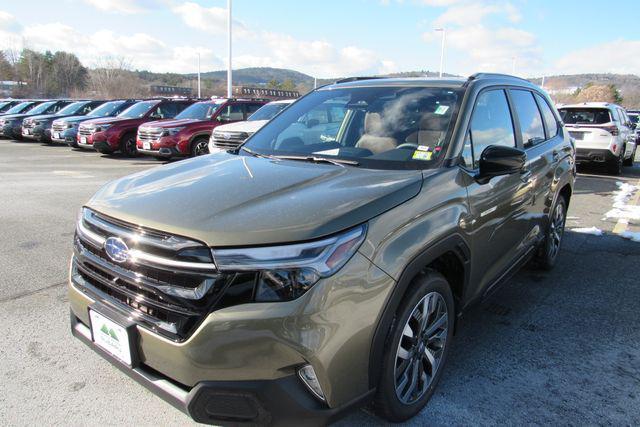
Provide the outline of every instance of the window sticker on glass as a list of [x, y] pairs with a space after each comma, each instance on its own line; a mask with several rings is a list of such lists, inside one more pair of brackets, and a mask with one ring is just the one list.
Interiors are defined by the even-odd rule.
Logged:
[[412, 158], [416, 160], [423, 160], [428, 161], [432, 159], [432, 152], [428, 151], [424, 151], [416, 150], [413, 154]]
[[423, 145], [419, 145], [417, 148], [417, 150], [422, 151], [429, 151], [430, 147], [428, 146]]
[[313, 154], [331, 155], [335, 156], [339, 155], [339, 153], [340, 149], [338, 148], [334, 149], [330, 149], [328, 150], [318, 151], [314, 152]]
[[439, 115], [443, 115], [448, 111], [449, 107], [450, 106], [439, 105], [435, 111], [434, 114]]

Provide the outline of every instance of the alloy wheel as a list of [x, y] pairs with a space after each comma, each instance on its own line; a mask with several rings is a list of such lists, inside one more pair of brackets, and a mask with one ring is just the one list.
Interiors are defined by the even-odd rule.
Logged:
[[422, 298], [414, 308], [405, 325], [398, 345], [394, 372], [396, 396], [403, 404], [408, 405], [414, 403], [424, 396], [437, 374], [447, 341], [449, 322], [448, 310], [443, 296], [437, 292], [430, 292]]
[[199, 156], [204, 155], [209, 153], [208, 146], [208, 141], [204, 139], [199, 140], [201, 141], [197, 141], [194, 147], [193, 151], [193, 155], [195, 156]]
[[554, 212], [550, 225], [549, 234], [549, 255], [551, 259], [555, 258], [559, 250], [561, 243], [563, 235], [565, 223], [564, 208], [564, 204], [561, 203], [557, 203]]

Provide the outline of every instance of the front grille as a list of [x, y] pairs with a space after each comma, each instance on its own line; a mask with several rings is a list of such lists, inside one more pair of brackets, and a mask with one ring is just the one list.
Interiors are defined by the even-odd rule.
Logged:
[[81, 124], [78, 130], [78, 134], [82, 136], [89, 136], [93, 134], [94, 132], [94, 128], [89, 128], [82, 125]]
[[214, 132], [213, 135], [214, 144], [215, 146], [225, 150], [234, 149], [244, 142], [250, 135], [245, 132]]
[[[189, 337], [209, 312], [214, 309], [228, 287], [240, 280], [255, 280], [246, 274], [221, 273], [216, 270], [208, 247], [199, 242], [134, 226], [99, 214], [85, 208], [76, 233], [72, 271], [72, 278], [76, 286], [93, 298], [101, 301], [126, 314], [140, 325], [175, 341], [183, 341]], [[133, 258], [121, 263], [114, 262], [106, 252], [103, 241], [110, 237], [120, 238], [128, 246]]]
[[34, 121], [25, 121], [27, 120], [23, 121], [22, 126], [25, 129], [32, 129], [36, 126]]
[[67, 128], [67, 127], [66, 123], [53, 123], [52, 126], [52, 132], [62, 132], [66, 130]]
[[159, 128], [139, 128], [138, 133], [138, 139], [142, 141], [146, 141], [153, 142], [158, 140], [162, 135], [163, 130]]

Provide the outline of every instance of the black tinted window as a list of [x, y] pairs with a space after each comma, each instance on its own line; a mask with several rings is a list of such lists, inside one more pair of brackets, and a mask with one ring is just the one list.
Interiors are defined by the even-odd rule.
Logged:
[[519, 121], [522, 138], [525, 147], [530, 147], [545, 140], [544, 128], [541, 115], [532, 93], [525, 90], [511, 90], [511, 95]]
[[547, 131], [547, 139], [552, 138], [557, 135], [558, 127], [556, 118], [551, 109], [546, 101], [541, 95], [535, 94], [539, 106], [542, 112], [543, 117], [544, 121]]
[[473, 159], [473, 167], [477, 167], [478, 161], [483, 150], [490, 145], [498, 145], [515, 147], [515, 140], [513, 124], [506, 96], [503, 90], [490, 90], [480, 94], [476, 101], [473, 112], [470, 126], [465, 145], [465, 151], [464, 156], [469, 164], [472, 157]]
[[262, 107], [263, 104], [245, 104], [246, 117], [248, 117]]
[[612, 121], [609, 110], [605, 108], [563, 108], [559, 110], [562, 120], [567, 124], [604, 124]]
[[240, 121], [244, 119], [243, 112], [243, 106], [240, 104], [233, 104], [225, 106], [219, 116], [222, 119], [226, 121]]

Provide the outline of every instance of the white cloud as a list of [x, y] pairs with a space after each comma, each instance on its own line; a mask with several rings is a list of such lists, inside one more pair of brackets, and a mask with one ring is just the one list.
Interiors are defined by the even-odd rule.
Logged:
[[155, 3], [153, 0], [85, 0], [85, 2], [102, 11], [115, 13], [130, 14], [142, 13], [150, 9]]
[[[192, 2], [185, 2], [172, 8], [173, 12], [180, 17], [187, 26], [212, 34], [220, 35], [226, 33], [227, 23], [227, 9], [219, 7], [211, 7], [207, 8]], [[247, 31], [245, 25], [237, 20], [233, 20], [233, 31], [236, 36], [246, 35]]]
[[633, 74], [640, 75], [640, 40], [627, 40], [620, 39], [595, 45], [590, 47], [569, 52], [554, 63], [556, 72], [560, 74], [567, 74], [582, 73], [586, 71], [597, 73], [610, 73]]

